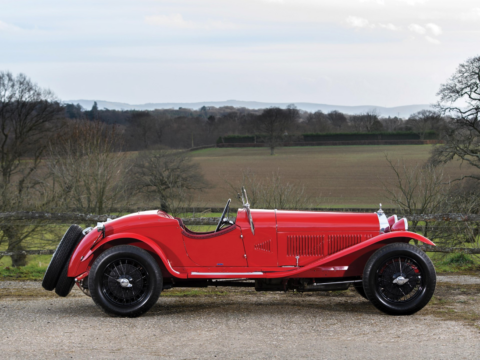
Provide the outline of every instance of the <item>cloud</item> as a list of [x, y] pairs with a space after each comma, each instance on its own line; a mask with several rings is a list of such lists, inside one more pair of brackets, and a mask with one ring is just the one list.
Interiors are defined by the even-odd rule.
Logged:
[[232, 29], [238, 27], [234, 25], [235, 24], [220, 21], [196, 22], [185, 20], [181, 14], [174, 14], [170, 15], [163, 15], [145, 16], [145, 22], [150, 25], [158, 26], [163, 27], [181, 29]]
[[352, 16], [348, 16], [345, 21], [351, 27], [358, 28], [368, 28], [372, 29], [375, 28], [379, 28], [386, 29], [392, 31], [396, 31], [400, 29], [392, 23], [372, 23], [368, 20], [364, 18]]
[[180, 28], [195, 28], [195, 23], [184, 20], [181, 14], [174, 14], [172, 15], [164, 15], [146, 16], [145, 21], [147, 24], [165, 27]]
[[429, 23], [424, 26], [433, 34], [433, 35], [438, 36], [442, 34], [442, 32], [443, 32], [441, 27], [433, 23]]
[[474, 8], [469, 11], [463, 13], [458, 17], [462, 20], [470, 21], [472, 20], [476, 21], [480, 19], [480, 8]]
[[[404, 3], [411, 6], [414, 6], [418, 4], [422, 4], [428, 1], [429, 0], [395, 0], [398, 2]], [[381, 5], [385, 5], [387, 1], [383, 0], [359, 0], [360, 3], [375, 3]]]
[[382, 28], [393, 31], [397, 31], [401, 29], [400, 28], [391, 23], [386, 23], [388, 24], [378, 24], [379, 27]]
[[370, 23], [367, 19], [362, 18], [353, 16], [350, 16], [346, 18], [346, 21], [349, 26], [357, 28], [368, 28], [375, 27], [375, 25], [371, 24]]
[[433, 38], [429, 36], [425, 36], [425, 39], [429, 42], [435, 44], [439, 44], [441, 43], [440, 40]]
[[358, 0], [362, 3], [375, 3], [381, 5], [385, 5], [385, 1], [383, 0]]
[[416, 33], [421, 35], [425, 35], [427, 31], [426, 30], [425, 28], [417, 24], [410, 24], [408, 27], [409, 30]]
[[9, 24], [0, 20], [0, 32], [18, 32], [22, 30], [21, 28], [11, 24]]
[[408, 5], [413, 6], [420, 4], [423, 4], [427, 2], [429, 0], [397, 0], [397, 1], [405, 3]]
[[430, 32], [433, 36], [437, 36], [441, 35], [443, 31], [442, 31], [441, 27], [437, 25], [432, 23], [428, 23], [423, 26], [421, 26], [417, 24], [410, 24], [408, 27], [409, 30], [417, 34], [422, 35], [424, 36], [425, 40], [426, 40], [431, 43], [436, 44], [441, 44], [440, 40], [437, 39], [431, 36], [427, 35], [427, 32]]

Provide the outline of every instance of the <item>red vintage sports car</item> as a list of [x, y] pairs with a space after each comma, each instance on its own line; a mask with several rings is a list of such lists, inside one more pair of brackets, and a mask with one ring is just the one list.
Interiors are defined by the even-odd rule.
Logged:
[[423, 251], [408, 243], [412, 238], [428, 245], [434, 245], [430, 240], [408, 230], [408, 221], [394, 216], [387, 218], [381, 209], [375, 213], [346, 213], [264, 210], [250, 210], [246, 192], [242, 189], [243, 208], [239, 209], [235, 222], [228, 219], [230, 199], [226, 205], [215, 231], [207, 232], [192, 232], [180, 220], [160, 211], [148, 211], [131, 214], [84, 230], [73, 224], [64, 235], [46, 271], [42, 285], [47, 290], [55, 290], [58, 295], [67, 296], [75, 283], [107, 313], [116, 316], [136, 317], [148, 311], [157, 301], [162, 290], [177, 287], [231, 286], [254, 287], [258, 291], [318, 291], [345, 290], [352, 284], [358, 292], [380, 310], [391, 315], [406, 315], [416, 313], [429, 302], [435, 290], [436, 276], [433, 264]]

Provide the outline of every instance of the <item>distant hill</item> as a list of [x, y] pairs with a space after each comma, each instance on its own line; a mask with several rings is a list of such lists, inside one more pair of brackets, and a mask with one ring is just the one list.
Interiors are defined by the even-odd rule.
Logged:
[[114, 102], [99, 100], [70, 100], [64, 102], [69, 103], [79, 104], [86, 109], [90, 109], [95, 101], [97, 102], [99, 109], [105, 108], [115, 110], [143, 110], [166, 109], [172, 108], [176, 109], [181, 108], [199, 109], [203, 106], [208, 106], [221, 107], [225, 106], [242, 107], [252, 109], [260, 109], [275, 106], [284, 108], [290, 104], [295, 104], [299, 109], [311, 112], [320, 110], [326, 113], [335, 110], [348, 114], [357, 114], [366, 112], [375, 109], [382, 117], [395, 116], [405, 118], [418, 111], [425, 109], [430, 109], [431, 105], [427, 104], [399, 106], [397, 107], [384, 107], [372, 105], [350, 106], [321, 104], [301, 102], [281, 103], [273, 103], [249, 101], [228, 100], [226, 101], [210, 101], [190, 103], [154, 103], [138, 104], [134, 105], [126, 103]]

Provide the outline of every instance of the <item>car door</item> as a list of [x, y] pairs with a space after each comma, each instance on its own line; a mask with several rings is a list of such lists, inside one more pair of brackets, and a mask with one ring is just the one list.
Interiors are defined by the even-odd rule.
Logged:
[[277, 256], [277, 239], [275, 214], [275, 210], [251, 210], [252, 219], [254, 224], [254, 234], [252, 232], [249, 220], [245, 209], [240, 209], [237, 214], [236, 224], [242, 228], [242, 232], [247, 258], [248, 267], [275, 267], [278, 265]]
[[204, 233], [194, 233], [187, 231], [181, 231], [187, 254], [192, 261], [200, 266], [235, 267], [246, 267], [247, 265], [244, 246], [240, 228], [236, 224], [218, 232]]

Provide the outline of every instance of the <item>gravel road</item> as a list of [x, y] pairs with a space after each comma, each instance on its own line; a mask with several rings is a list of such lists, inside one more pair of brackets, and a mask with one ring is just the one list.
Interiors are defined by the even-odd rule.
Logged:
[[[480, 322], [477, 316], [480, 311], [480, 288], [471, 277], [460, 277], [461, 286], [457, 288], [443, 279], [437, 290], [439, 298], [434, 300], [423, 310], [414, 316], [394, 317], [382, 314], [352, 290], [341, 292], [296, 294], [290, 293], [257, 293], [253, 290], [214, 288], [195, 293], [188, 289], [167, 291], [149, 313], [137, 319], [112, 318], [100, 311], [90, 299], [75, 289], [68, 298], [63, 299], [41, 289], [39, 282], [0, 282], [0, 359], [77, 358], [108, 358], [223, 359], [409, 359], [471, 359], [480, 357]], [[462, 310], [457, 310], [458, 299], [462, 299]], [[469, 318], [462, 315], [468, 313], [476, 316]], [[451, 312], [459, 316], [442, 316]]]

